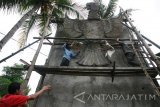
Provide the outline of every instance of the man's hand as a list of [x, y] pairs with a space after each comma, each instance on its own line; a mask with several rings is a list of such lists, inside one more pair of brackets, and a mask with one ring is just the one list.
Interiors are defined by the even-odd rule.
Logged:
[[29, 101], [30, 100], [35, 99], [36, 98], [42, 94], [46, 91], [50, 90], [51, 88], [51, 86], [49, 85], [45, 85], [47, 86], [43, 86], [43, 88], [39, 91], [34, 94], [30, 95]]
[[118, 42], [121, 40], [118, 38], [115, 40]]
[[45, 85], [47, 86], [43, 86], [42, 90], [47, 91], [51, 89], [51, 86], [49, 85]]

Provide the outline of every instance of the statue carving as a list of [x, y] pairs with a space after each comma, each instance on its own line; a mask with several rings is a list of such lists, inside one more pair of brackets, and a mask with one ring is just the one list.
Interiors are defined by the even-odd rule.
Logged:
[[[64, 30], [67, 34], [69, 37], [74, 38], [80, 38], [93, 39], [97, 39], [104, 38], [108, 36], [108, 33], [112, 32], [112, 23], [109, 19], [107, 20], [100, 20], [100, 18], [98, 14], [98, 4], [94, 3], [89, 3], [87, 4], [87, 8], [89, 11], [88, 20], [84, 20], [70, 19], [67, 17], [64, 22]], [[104, 43], [100, 41], [102, 40], [97, 41], [91, 40], [82, 41], [85, 43], [83, 43], [84, 45], [82, 50], [83, 50], [80, 55], [81, 56], [78, 62], [76, 62], [80, 65], [85, 66], [106, 66], [110, 64], [110, 61], [105, 56], [105, 52], [102, 51], [102, 47], [101, 44]], [[118, 36], [117, 34], [116, 37]], [[120, 34], [119, 32], [118, 34]], [[110, 34], [109, 36], [111, 36]]]

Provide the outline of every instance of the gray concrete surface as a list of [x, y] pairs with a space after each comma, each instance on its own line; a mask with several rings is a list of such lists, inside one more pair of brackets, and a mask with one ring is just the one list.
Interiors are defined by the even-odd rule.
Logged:
[[[160, 103], [159, 104], [159, 99], [154, 91], [148, 80], [145, 76], [125, 76], [115, 77], [112, 84], [111, 77], [89, 76], [78, 76], [56, 75], [51, 75], [47, 74], [43, 84], [49, 84], [53, 87], [51, 91], [40, 96], [37, 101], [36, 107], [159, 107]], [[81, 32], [83, 35], [82, 37], [91, 38], [94, 33], [94, 38], [102, 38], [107, 37], [118, 38], [116, 37], [124, 38], [128, 38], [128, 33], [124, 26], [121, 25], [119, 19], [114, 18], [109, 21], [92, 20], [92, 22], [87, 20], [83, 21], [74, 20], [66, 19], [64, 23], [64, 28], [58, 29], [56, 35], [58, 37], [77, 37], [81, 38]], [[48, 58], [48, 66], [59, 66], [61, 62], [63, 54], [63, 49], [61, 45], [56, 45], [51, 48], [49, 57]], [[124, 54], [121, 47], [115, 47], [115, 52], [110, 59], [110, 64], [104, 66], [111, 66], [113, 61], [116, 61], [116, 66], [123, 67], [133, 66], [129, 65]], [[81, 54], [70, 62], [70, 66], [78, 66], [77, 61], [81, 60], [84, 51], [81, 50]], [[92, 58], [98, 59], [102, 57], [97, 55], [91, 58], [86, 59], [89, 60], [93, 60]], [[102, 55], [105, 55], [106, 51], [102, 51]], [[85, 24], [88, 27], [83, 28]], [[85, 33], [90, 30], [89, 34]], [[103, 47], [99, 46], [98, 49]], [[109, 43], [115, 43], [114, 41]], [[76, 27], [77, 28], [73, 28], [73, 26]], [[58, 40], [55, 42], [59, 42]], [[87, 57], [89, 56], [85, 56], [85, 58]], [[87, 53], [92, 54], [93, 53]], [[107, 60], [109, 59], [104, 59]]]

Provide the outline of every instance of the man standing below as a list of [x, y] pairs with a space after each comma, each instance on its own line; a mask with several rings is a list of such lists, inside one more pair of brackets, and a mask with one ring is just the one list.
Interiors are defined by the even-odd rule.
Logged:
[[22, 84], [15, 82], [11, 83], [8, 87], [8, 94], [3, 96], [0, 100], [0, 107], [20, 107], [25, 106], [28, 100], [32, 100], [37, 98], [39, 96], [46, 91], [50, 90], [51, 88], [48, 84], [47, 86], [43, 86], [43, 88], [39, 91], [32, 95], [28, 96], [26, 96], [22, 95], [22, 90], [21, 92], [20, 85]]

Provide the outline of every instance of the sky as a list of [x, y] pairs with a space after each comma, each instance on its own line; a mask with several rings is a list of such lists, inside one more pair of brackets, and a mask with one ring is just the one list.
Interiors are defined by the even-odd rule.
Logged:
[[[118, 5], [119, 6], [121, 6], [124, 10], [129, 9], [137, 9], [137, 10], [132, 12], [132, 16], [131, 17], [134, 22], [133, 23], [140, 32], [145, 36], [149, 38], [156, 43], [160, 45], [160, 32], [159, 28], [160, 22], [160, 15], [159, 10], [160, 12], [160, 0], [119, 0]], [[0, 75], [2, 72], [1, 73], [3, 66], [9, 66], [14, 64], [15, 63], [22, 63], [18, 60], [23, 59], [29, 63], [31, 62], [33, 57], [37, 48], [38, 43], [34, 44], [36, 45], [31, 46], [31, 48], [27, 48], [27, 49], [23, 51], [11, 58], [7, 60], [7, 61], [0, 64]], [[21, 15], [20, 15], [15, 12], [5, 13], [1, 10], [0, 11], [0, 32], [6, 34], [21, 17]], [[0, 60], [14, 52], [18, 50], [19, 49], [16, 41], [14, 40], [18, 40], [19, 34], [17, 31], [16, 33], [13, 37], [4, 47], [1, 51], [0, 54]], [[37, 65], [44, 65], [46, 59], [49, 53], [50, 49], [51, 46], [47, 45], [43, 45], [41, 52], [41, 54], [39, 54], [36, 64]], [[31, 90], [30, 94], [34, 93], [34, 92], [36, 88], [36, 84], [37, 84], [40, 77], [36, 72], [33, 72], [31, 78], [29, 82], [29, 86], [30, 86], [32, 90]], [[33, 38], [39, 36], [39, 35], [36, 30], [32, 30], [29, 37], [29, 42], [26, 43], [30, 43], [34, 41]], [[84, 5], [85, 5], [86, 2], [90, 2], [93, 0], [74, 0], [77, 4]], [[151, 48], [155, 54], [156, 53], [159, 52], [159, 49], [158, 49], [153, 46], [151, 46]], [[108, 2], [108, 0], [103, 0], [103, 2], [107, 4]], [[55, 32], [54, 27], [53, 30], [52, 36], [54, 36]], [[0, 35], [0, 39], [1, 39], [5, 36], [1, 34]]]

